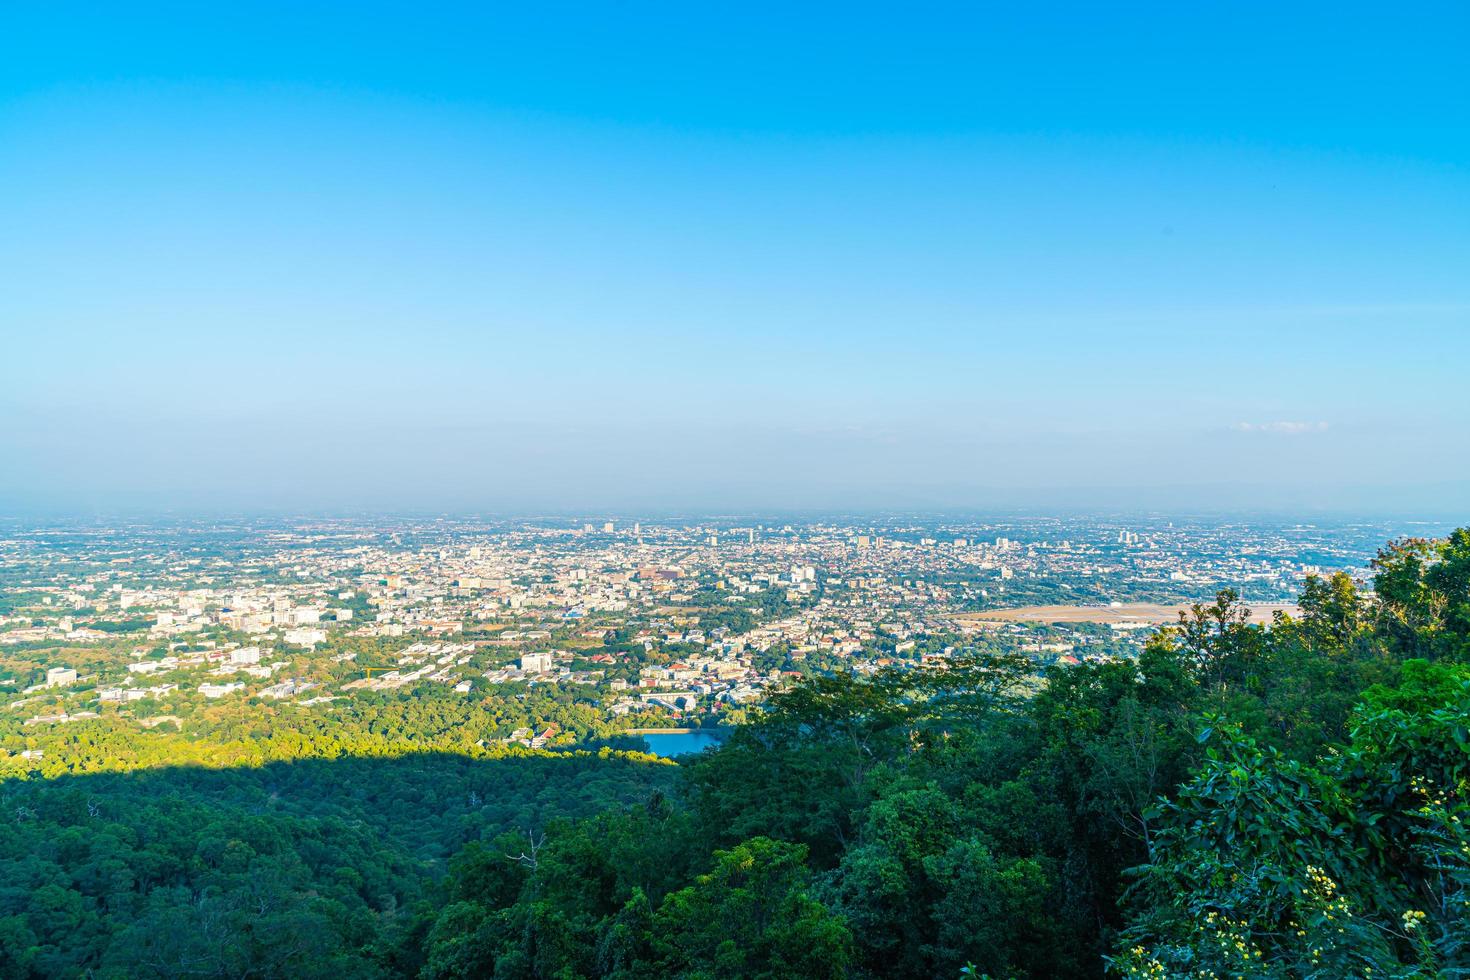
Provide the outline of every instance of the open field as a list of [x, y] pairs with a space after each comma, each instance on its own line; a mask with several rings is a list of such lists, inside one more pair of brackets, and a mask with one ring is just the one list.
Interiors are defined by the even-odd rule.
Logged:
[[[1129, 623], [1173, 623], [1177, 621], [1179, 612], [1188, 610], [1188, 604], [1131, 603], [1113, 606], [1046, 605], [960, 614], [955, 618], [962, 622], [1014, 622], [1118, 624]], [[1295, 603], [1263, 602], [1246, 604], [1251, 612], [1249, 622], [1268, 625], [1278, 609], [1296, 617], [1300, 612]]]

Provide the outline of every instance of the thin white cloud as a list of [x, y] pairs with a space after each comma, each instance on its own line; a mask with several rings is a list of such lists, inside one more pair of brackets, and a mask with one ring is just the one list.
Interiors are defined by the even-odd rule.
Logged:
[[1329, 424], [1324, 421], [1302, 421], [1278, 420], [1265, 422], [1237, 422], [1232, 427], [1235, 431], [1253, 433], [1264, 433], [1290, 435], [1299, 435], [1323, 432], [1329, 429]]

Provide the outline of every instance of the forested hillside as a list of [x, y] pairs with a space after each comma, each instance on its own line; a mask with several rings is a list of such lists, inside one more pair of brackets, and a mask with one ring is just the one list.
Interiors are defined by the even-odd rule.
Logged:
[[0, 782], [0, 977], [376, 976], [404, 974], [396, 959], [418, 917], [431, 913], [447, 859], [469, 841], [564, 816], [589, 816], [606, 807], [643, 800], [669, 786], [674, 767], [638, 755], [507, 750], [494, 755], [411, 754], [390, 758], [309, 759], [230, 768], [180, 767]]
[[1443, 540], [1398, 541], [1379, 554], [1370, 591], [1342, 575], [1307, 581], [1297, 617], [1248, 626], [1238, 596], [1227, 591], [1155, 638], [1138, 658], [1037, 670], [1025, 657], [950, 658], [939, 666], [812, 679], [782, 694], [721, 748], [675, 768], [616, 753], [471, 759], [443, 755], [300, 761], [226, 770], [173, 769], [0, 783], [0, 976], [183, 976], [668, 977], [1455, 976], [1470, 973], [1470, 530]]

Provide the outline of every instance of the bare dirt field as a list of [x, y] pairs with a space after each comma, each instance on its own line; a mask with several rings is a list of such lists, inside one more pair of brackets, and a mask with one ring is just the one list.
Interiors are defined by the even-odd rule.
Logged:
[[[1177, 623], [1179, 612], [1188, 610], [1188, 604], [1133, 603], [1111, 606], [1045, 605], [960, 614], [956, 618], [963, 622], [1097, 623], [1105, 624], [1144, 623]], [[1294, 616], [1300, 613], [1295, 603], [1248, 603], [1251, 623], [1270, 625], [1275, 612], [1280, 610]]]

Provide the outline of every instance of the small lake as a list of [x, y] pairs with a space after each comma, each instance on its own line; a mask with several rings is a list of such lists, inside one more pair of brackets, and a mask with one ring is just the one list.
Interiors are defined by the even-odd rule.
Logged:
[[670, 758], [690, 753], [698, 753], [708, 747], [720, 744], [724, 739], [722, 735], [709, 732], [700, 731], [687, 733], [661, 733], [645, 734], [641, 736], [650, 753], [663, 757]]

